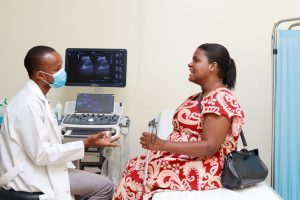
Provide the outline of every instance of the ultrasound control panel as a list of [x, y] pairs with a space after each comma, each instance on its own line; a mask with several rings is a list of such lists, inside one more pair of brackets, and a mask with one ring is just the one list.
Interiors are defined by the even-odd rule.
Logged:
[[102, 125], [117, 125], [118, 122], [120, 118], [120, 116], [115, 114], [111, 115], [105, 114], [87, 113], [74, 113], [72, 114], [67, 114], [63, 120], [62, 122], [63, 124], [84, 125], [95, 125], [93, 126]]
[[117, 136], [118, 132], [118, 130], [114, 128], [98, 128], [96, 129], [70, 129], [65, 132], [65, 137], [69, 137], [84, 138], [90, 136], [88, 135], [96, 134], [100, 132], [104, 132], [106, 134], [110, 134], [111, 136], [112, 137]]
[[77, 95], [76, 104], [73, 110], [66, 109], [69, 112], [65, 112], [65, 115], [60, 125], [66, 130], [64, 136], [65, 137], [71, 137], [75, 138], [86, 137], [92, 134], [96, 133], [100, 131], [105, 131], [106, 134], [110, 134], [112, 139], [117, 139], [120, 135], [120, 128], [119, 124], [123, 117], [123, 107], [121, 102], [115, 102], [113, 94], [96, 94], [80, 93]]

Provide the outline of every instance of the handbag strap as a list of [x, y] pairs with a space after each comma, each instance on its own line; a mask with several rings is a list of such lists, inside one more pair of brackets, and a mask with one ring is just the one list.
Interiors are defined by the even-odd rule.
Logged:
[[242, 141], [243, 145], [247, 150], [247, 144], [242, 128], [240, 134]]

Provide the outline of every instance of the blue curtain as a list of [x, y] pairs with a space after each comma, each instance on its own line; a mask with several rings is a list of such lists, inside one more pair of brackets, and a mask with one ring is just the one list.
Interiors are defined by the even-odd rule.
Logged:
[[284, 30], [278, 32], [278, 52], [275, 81], [275, 119], [274, 152], [275, 150], [274, 159], [274, 189], [282, 196], [284, 200], [296, 200], [300, 199], [300, 30]]

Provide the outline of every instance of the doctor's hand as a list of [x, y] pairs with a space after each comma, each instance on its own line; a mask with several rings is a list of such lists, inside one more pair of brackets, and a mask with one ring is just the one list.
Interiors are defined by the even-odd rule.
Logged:
[[163, 140], [156, 136], [155, 134], [147, 132], [143, 132], [141, 137], [140, 138], [140, 143], [142, 146], [142, 148], [152, 150], [162, 151], [164, 146], [165, 140]]
[[118, 144], [114, 143], [118, 138], [116, 138], [112, 140], [111, 137], [111, 131], [109, 135], [108, 134], [107, 136], [105, 132], [99, 132], [99, 133], [92, 135], [91, 135], [85, 139], [83, 141], [85, 148], [94, 147], [116, 147], [120, 146]]

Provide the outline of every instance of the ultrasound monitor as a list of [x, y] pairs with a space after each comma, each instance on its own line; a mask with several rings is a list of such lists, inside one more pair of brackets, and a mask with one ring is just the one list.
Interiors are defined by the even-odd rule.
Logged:
[[83, 93], [79, 93], [77, 96], [75, 109], [75, 113], [95, 113], [112, 114], [114, 111], [114, 96], [111, 94], [93, 94]]
[[66, 49], [65, 65], [65, 69], [67, 73], [67, 77], [66, 86], [83, 86], [106, 87], [125, 87], [126, 85], [127, 52], [127, 49], [103, 49], [71, 48]]

